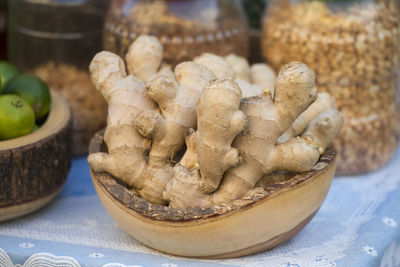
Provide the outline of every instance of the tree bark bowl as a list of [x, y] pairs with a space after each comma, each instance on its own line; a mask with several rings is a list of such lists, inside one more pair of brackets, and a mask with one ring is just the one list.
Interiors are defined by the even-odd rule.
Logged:
[[[314, 216], [322, 204], [327, 194], [333, 178], [336, 166], [336, 150], [330, 146], [321, 157], [314, 169], [308, 172], [294, 175], [289, 179], [266, 187], [261, 195], [240, 199], [228, 205], [203, 208], [175, 209], [150, 203], [146, 200], [139, 197], [135, 192], [109, 174], [91, 171], [92, 179], [98, 195], [107, 211], [120, 227], [137, 240], [147, 246], [163, 252], [179, 256], [212, 259], [230, 258], [244, 256], [268, 250], [288, 240], [302, 229]], [[89, 148], [89, 154], [108, 151], [104, 142], [104, 131], [100, 131], [92, 138]]]
[[48, 117], [44, 123], [39, 129], [32, 133], [24, 136], [0, 142], [0, 222], [21, 216], [36, 210], [48, 203], [61, 191], [67, 177], [71, 162], [71, 128], [72, 124], [71, 113], [69, 106], [62, 96], [54, 90], [51, 90], [52, 103]]

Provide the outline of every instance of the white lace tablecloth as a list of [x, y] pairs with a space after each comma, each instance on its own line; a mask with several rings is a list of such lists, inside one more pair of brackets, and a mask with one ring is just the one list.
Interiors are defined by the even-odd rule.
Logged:
[[176, 267], [181, 266], [277, 266], [288, 267], [323, 266], [400, 266], [400, 149], [395, 158], [386, 166], [378, 171], [360, 176], [335, 178], [326, 200], [314, 219], [297, 235], [290, 241], [270, 251], [247, 257], [223, 260], [197, 260], [170, 256], [145, 247], [128, 235], [114, 223], [103, 207], [95, 192], [89, 173], [89, 168], [85, 158], [74, 159], [67, 183], [62, 193], [49, 205], [35, 213], [15, 220], [0, 223], [0, 267], [22, 266], [26, 267], [59, 266], [105, 266], [109, 267], [144, 266]]

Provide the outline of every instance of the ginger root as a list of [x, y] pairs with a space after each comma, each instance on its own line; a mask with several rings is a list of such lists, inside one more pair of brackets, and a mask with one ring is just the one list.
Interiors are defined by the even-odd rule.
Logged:
[[175, 78], [162, 74], [156, 75], [149, 82], [147, 86], [148, 95], [157, 103], [160, 108], [160, 113], [153, 111], [149, 111], [142, 114], [136, 122], [136, 126], [144, 137], [151, 140], [152, 146], [149, 153], [148, 168], [143, 187], [139, 192], [141, 196], [155, 203], [164, 203], [162, 197], [165, 186], [172, 176], [172, 167], [170, 163], [176, 153], [181, 149], [185, 142], [184, 135], [187, 130], [196, 127], [196, 103], [200, 96], [202, 89], [207, 83], [215, 78], [214, 74], [209, 70], [202, 66], [191, 62], [185, 62], [177, 65], [174, 72]]
[[[92, 81], [110, 105], [105, 137], [108, 153], [91, 154], [88, 159], [95, 172], [105, 171], [134, 188], [140, 196], [155, 204], [168, 205], [175, 208], [200, 207], [229, 203], [250, 194], [260, 179], [279, 170], [302, 172], [312, 170], [326, 148], [342, 127], [343, 118], [336, 108], [334, 99], [329, 94], [317, 94], [314, 73], [305, 64], [294, 62], [283, 67], [278, 76], [265, 64], [249, 65], [245, 59], [232, 55], [225, 58], [210, 54], [202, 54], [191, 62], [182, 62], [173, 70], [162, 63], [162, 46], [155, 37], [141, 36], [132, 44], [126, 58], [130, 75], [126, 74], [124, 61], [116, 55], [108, 52], [102, 52], [95, 56], [90, 66]], [[175, 164], [176, 155], [186, 146], [186, 150], [179, 163]]]
[[[210, 193], [216, 190], [220, 183], [223, 173], [228, 169], [236, 165], [240, 160], [238, 150], [231, 147], [232, 140], [244, 129], [246, 121], [246, 117], [239, 109], [240, 102], [242, 98], [240, 88], [231, 80], [219, 80], [205, 87], [196, 108], [198, 121], [197, 125], [196, 140], [196, 149], [201, 176], [204, 181], [202, 191]], [[192, 135], [187, 138], [191, 139]]]
[[265, 91], [270, 92], [273, 97], [274, 91], [273, 92], [276, 77], [275, 73], [271, 67], [262, 63], [257, 63], [250, 67], [246, 59], [235, 55], [231, 54], [224, 58], [223, 57], [207, 53], [204, 53], [194, 59], [194, 62], [209, 68], [216, 76], [219, 80], [226, 79], [233, 79], [239, 86], [242, 92], [242, 97], [247, 98], [255, 96], [259, 96]]
[[116, 55], [109, 52], [101, 52], [95, 56], [90, 65], [90, 72], [93, 83], [106, 99], [109, 107], [108, 113], [107, 126], [104, 138], [108, 149], [108, 153], [98, 153], [89, 155], [88, 160], [95, 172], [100, 172], [105, 171], [119, 178], [129, 185], [141, 189], [143, 181], [140, 176], [145, 168], [145, 153], [151, 144], [137, 132], [135, 128], [135, 118], [145, 111], [158, 109], [156, 105], [147, 94], [145, 89], [144, 84], [131, 75], [126, 76], [125, 65], [123, 60]]
[[[203, 166], [209, 166], [210, 161], [199, 165], [200, 170], [194, 169], [190, 170], [179, 164], [174, 169], [174, 177], [167, 186], [164, 196], [169, 199], [170, 206], [176, 208], [184, 208], [196, 206], [209, 206], [231, 202], [248, 194], [263, 176], [278, 170], [285, 170], [299, 172], [311, 170], [318, 160], [321, 154], [336, 135], [342, 126], [343, 118], [337, 110], [328, 108], [313, 119], [301, 137], [289, 139], [287, 143], [277, 144], [278, 138], [291, 127], [293, 123], [317, 98], [317, 92], [314, 74], [306, 65], [295, 62], [287, 65], [282, 68], [277, 78], [275, 86], [275, 96], [273, 100], [271, 93], [265, 93], [261, 96], [243, 99], [239, 109], [246, 115], [247, 122], [245, 129], [236, 138], [233, 142], [232, 147], [237, 149], [242, 159], [240, 164], [227, 170], [221, 178], [222, 182], [214, 192], [210, 193], [204, 190]], [[223, 157], [217, 157], [215, 151], [210, 151], [208, 158], [212, 160], [214, 165], [222, 165]], [[198, 127], [202, 122], [202, 114], [198, 114]], [[220, 118], [226, 114], [215, 113]], [[199, 146], [195, 146], [199, 155]], [[186, 153], [194, 153], [192, 150]], [[214, 139], [219, 140], [215, 135]], [[215, 98], [219, 97], [215, 93]]]
[[[91, 77], [97, 89], [103, 94], [109, 105], [109, 112], [105, 138], [109, 153], [91, 154], [88, 159], [95, 171], [106, 171], [138, 190], [140, 196], [154, 203], [165, 204], [162, 194], [167, 183], [171, 178], [173, 174], [172, 166], [169, 162], [185, 143], [184, 134], [188, 129], [196, 127], [196, 103], [204, 86], [210, 81], [216, 79], [215, 75], [208, 69], [192, 62], [185, 62], [177, 65], [173, 73], [166, 69], [161, 69], [157, 74], [157, 70], [161, 67], [160, 52], [161, 45], [155, 37], [141, 36], [131, 46], [127, 56], [128, 68], [131, 73], [138, 75], [144, 81], [148, 80], [147, 85], [132, 75], [126, 76], [124, 62], [117, 55], [107, 52], [102, 52], [96, 55], [90, 66]], [[142, 54], [134, 50], [138, 47], [145, 47], [146, 53]], [[151, 144], [149, 159], [144, 158]], [[152, 60], [152, 53], [147, 51], [153, 51], [157, 60]], [[147, 61], [152, 67], [146, 66]]]
[[126, 56], [127, 66], [130, 73], [139, 79], [146, 82], [155, 74], [156, 74], [161, 64], [163, 56], [163, 48], [160, 42], [155, 37], [149, 36], [140, 36], [129, 48]]

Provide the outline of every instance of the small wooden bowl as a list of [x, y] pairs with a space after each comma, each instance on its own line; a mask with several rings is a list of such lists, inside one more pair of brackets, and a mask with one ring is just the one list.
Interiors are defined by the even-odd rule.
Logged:
[[46, 121], [39, 129], [32, 133], [21, 137], [5, 141], [0, 141], [0, 221], [11, 219], [31, 212], [41, 207], [51, 201], [62, 189], [68, 173], [71, 161], [71, 114], [69, 106], [60, 94], [53, 90], [51, 90], [52, 103], [48, 117]]
[[[302, 229], [311, 219], [319, 209], [329, 189], [336, 168], [336, 150], [331, 146], [321, 157], [319, 162], [312, 171], [297, 175], [286, 181], [275, 184], [271, 187], [265, 188], [265, 193], [258, 197], [238, 200], [230, 207], [221, 207], [199, 208], [180, 210], [152, 204], [136, 195], [106, 173], [96, 173], [91, 170], [92, 177], [97, 193], [106, 209], [116, 222], [133, 237], [144, 244], [160, 251], [180, 256], [214, 259], [237, 257], [261, 252], [276, 246], [286, 241]], [[99, 132], [92, 140], [89, 149], [89, 153], [94, 153], [106, 150], [103, 140], [103, 132]]]

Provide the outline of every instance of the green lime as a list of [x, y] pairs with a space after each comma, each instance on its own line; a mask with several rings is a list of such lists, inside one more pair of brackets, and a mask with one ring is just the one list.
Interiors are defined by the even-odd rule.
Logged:
[[17, 95], [0, 95], [0, 140], [4, 140], [13, 138], [21, 136], [26, 134], [31, 133], [35, 120], [33, 109], [27, 101], [21, 97]]
[[12, 79], [14, 77], [19, 74], [17, 67], [16, 67], [10, 63], [9, 63], [5, 61], [0, 61], [0, 93], [8, 81]]
[[50, 108], [51, 98], [49, 89], [46, 83], [37, 77], [32, 75], [21, 74], [15, 77], [7, 83], [4, 89], [4, 93], [9, 94], [17, 94], [23, 97], [32, 107], [34, 111], [36, 120], [40, 120], [46, 116]]

